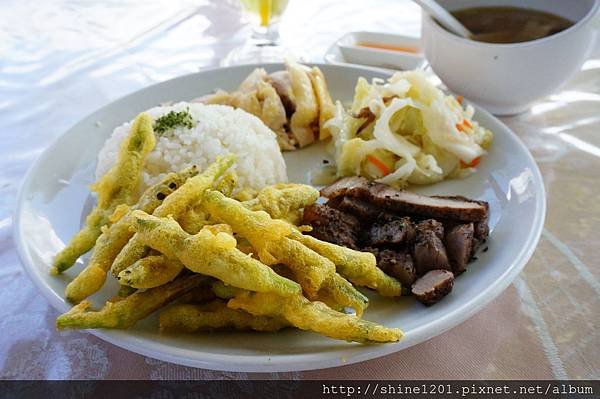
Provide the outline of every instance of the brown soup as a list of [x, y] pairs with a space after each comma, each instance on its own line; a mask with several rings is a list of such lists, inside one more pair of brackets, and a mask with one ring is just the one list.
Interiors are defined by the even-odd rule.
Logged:
[[451, 12], [455, 17], [467, 28], [473, 33], [473, 40], [492, 43], [513, 43], [524, 42], [543, 38], [562, 31], [572, 26], [573, 22], [561, 16], [542, 11], [515, 7], [476, 7]]

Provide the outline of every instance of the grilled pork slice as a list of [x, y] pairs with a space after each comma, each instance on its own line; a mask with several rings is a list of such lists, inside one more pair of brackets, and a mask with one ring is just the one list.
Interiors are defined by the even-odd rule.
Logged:
[[397, 251], [386, 249], [387, 250], [376, 251], [377, 266], [387, 274], [398, 279], [404, 287], [411, 287], [415, 281], [417, 276], [411, 255], [405, 251]]
[[415, 244], [413, 248], [413, 257], [415, 264], [417, 275], [421, 276], [431, 270], [440, 269], [451, 270], [445, 247], [442, 240], [444, 235], [442, 224], [432, 219], [428, 219], [418, 223], [415, 228], [416, 231]]
[[444, 240], [449, 262], [455, 275], [458, 275], [466, 270], [466, 266], [474, 252], [474, 226], [472, 222], [467, 224], [459, 224], [447, 229]]
[[436, 237], [438, 237], [441, 241], [444, 237], [444, 228], [443, 224], [433, 219], [426, 219], [419, 222], [415, 225], [415, 230], [417, 234], [422, 234], [428, 231], [430, 231], [434, 233]]
[[318, 239], [354, 249], [358, 249], [358, 234], [360, 230], [360, 223], [356, 217], [323, 204], [314, 204], [304, 208], [303, 217], [303, 223], [312, 226], [313, 230], [307, 233]]
[[371, 202], [376, 205], [394, 212], [417, 215], [426, 217], [464, 221], [481, 221], [486, 219], [488, 214], [488, 207], [486, 202], [472, 200], [462, 197], [429, 197], [398, 189], [381, 183], [371, 182], [362, 177], [346, 177], [321, 190], [321, 195], [330, 199], [343, 195], [362, 199]]
[[396, 217], [389, 218], [385, 217], [380, 217], [366, 232], [364, 239], [365, 245], [378, 247], [383, 246], [396, 246], [408, 244], [413, 241], [415, 234], [411, 219], [408, 217], [404, 217], [400, 218]]
[[412, 292], [419, 301], [428, 306], [437, 302], [452, 290], [454, 281], [454, 276], [450, 271], [444, 270], [432, 270], [418, 279], [412, 286]]
[[327, 202], [328, 204], [335, 208], [354, 215], [360, 218], [364, 221], [374, 221], [381, 216], [393, 217], [394, 215], [385, 211], [384, 209], [367, 201], [352, 197], [344, 196], [339, 196]]
[[479, 222], [474, 223], [474, 234], [475, 238], [482, 241], [486, 240], [489, 234], [489, 229], [487, 217], [486, 219]]

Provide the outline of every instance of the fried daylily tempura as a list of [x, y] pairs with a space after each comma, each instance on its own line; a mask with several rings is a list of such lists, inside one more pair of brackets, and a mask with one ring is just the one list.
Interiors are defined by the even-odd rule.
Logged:
[[358, 342], [396, 342], [404, 335], [400, 329], [384, 327], [378, 324], [362, 320], [354, 316], [341, 313], [330, 308], [321, 302], [312, 302], [300, 295], [283, 298], [273, 294], [245, 292], [239, 294], [228, 302], [228, 307], [243, 310], [255, 316], [284, 318], [292, 325], [300, 329], [313, 331], [332, 338]]
[[220, 180], [215, 186], [215, 189], [220, 192], [227, 196], [231, 196], [237, 184], [238, 176], [236, 172], [232, 170], [226, 172]]
[[[358, 342], [396, 342], [402, 337], [402, 331], [359, 319], [368, 305], [368, 298], [354, 287], [352, 283], [376, 289], [382, 294], [393, 296], [401, 286], [376, 269], [371, 255], [336, 246], [301, 234], [302, 226], [298, 226], [304, 208], [316, 202], [320, 194], [314, 187], [298, 184], [277, 184], [252, 192], [236, 187], [237, 174], [228, 170], [235, 160], [231, 155], [218, 160], [201, 174], [192, 168], [168, 175], [159, 183], [145, 191], [134, 206], [127, 202], [116, 203], [96, 244], [89, 264], [66, 289], [69, 301], [80, 303], [56, 319], [57, 329], [116, 328], [125, 329], [173, 301], [178, 301], [159, 315], [160, 331], [190, 333], [226, 329], [272, 332], [289, 327], [313, 331], [332, 338]], [[109, 268], [121, 285], [119, 294], [97, 311], [90, 310], [91, 301], [83, 300], [103, 287]], [[241, 201], [230, 197], [245, 191]]]
[[[202, 228], [211, 224], [207, 214], [203, 211], [201, 206], [195, 205], [194, 207], [183, 214], [179, 217], [178, 221], [183, 229], [190, 234], [197, 234]], [[214, 186], [215, 189], [227, 196], [231, 196], [237, 184], [238, 177], [235, 171], [228, 171]]]
[[[78, 303], [98, 291], [105, 283], [107, 273], [116, 257], [134, 234], [130, 229], [133, 223], [130, 212], [127, 213], [107, 228], [97, 240], [91, 257], [87, 265], [73, 281], [69, 283], [65, 291], [66, 298], [73, 303]], [[147, 189], [142, 195], [137, 204], [133, 206], [132, 210], [138, 209], [148, 213], [152, 212], [174, 191], [182, 185], [189, 178], [197, 175], [197, 168], [193, 166], [176, 173], [170, 173], [159, 183]]]
[[361, 286], [365, 286], [374, 289], [382, 295], [392, 297], [401, 295], [402, 289], [400, 282], [394, 278], [384, 273], [376, 264], [376, 260], [373, 254], [365, 252], [361, 252], [319, 240], [311, 236], [301, 234], [300, 232], [294, 232], [292, 238], [303, 244], [331, 261], [336, 265], [338, 273], [356, 285]]
[[143, 291], [138, 291], [123, 299], [113, 302], [107, 302], [100, 311], [86, 311], [92, 306], [88, 300], [82, 302], [57, 318], [56, 323], [58, 329], [66, 329], [113, 328], [124, 329], [129, 328], [137, 322], [205, 281], [207, 277], [197, 274], [181, 277], [165, 285]]
[[267, 212], [273, 219], [283, 219], [295, 224], [299, 223], [301, 219], [301, 209], [316, 202], [319, 197], [319, 191], [312, 186], [301, 184], [286, 183], [281, 183], [266, 187], [259, 192], [256, 198], [243, 203], [246, 207], [252, 210], [257, 211], [261, 210]]
[[[119, 273], [118, 278], [120, 284], [132, 287], [138, 289], [144, 289], [156, 287], [167, 283], [176, 278], [185, 267], [179, 260], [169, 258], [163, 255], [150, 255], [135, 262], [135, 263]], [[207, 225], [203, 227], [215, 235], [220, 233], [233, 234], [229, 225], [218, 224], [216, 225]]]
[[233, 287], [226, 284], [219, 280], [217, 280], [211, 284], [211, 289], [214, 294], [219, 298], [224, 299], [230, 299], [234, 297], [238, 293], [242, 291], [239, 288]]
[[203, 204], [211, 216], [232, 226], [234, 231], [247, 239], [257, 251], [262, 262], [268, 264], [285, 263], [295, 274], [298, 281], [307, 295], [314, 297], [324, 281], [335, 273], [335, 265], [327, 259], [320, 256], [313, 251], [287, 237], [293, 232], [293, 226], [284, 221], [271, 218], [265, 211], [252, 211], [244, 207], [242, 203], [226, 197], [219, 192], [210, 190], [205, 193]]
[[333, 309], [339, 311], [346, 311], [346, 308], [352, 308], [358, 317], [361, 317], [364, 311], [368, 306], [369, 302], [368, 298], [359, 291], [348, 281], [337, 273], [334, 273], [331, 277], [324, 282], [321, 288], [317, 293], [315, 299], [324, 303]]
[[139, 260], [121, 272], [118, 276], [119, 283], [137, 289], [145, 289], [157, 287], [165, 284], [175, 279], [185, 267], [181, 262], [175, 259], [171, 259], [163, 255], [156, 255], [152, 256], [148, 256]]
[[[162, 203], [152, 214], [159, 217], [171, 216], [177, 220], [184, 214], [192, 208], [195, 203], [201, 199], [204, 192], [228, 169], [232, 166], [235, 161], [235, 155], [227, 155], [219, 158], [202, 173], [188, 180]], [[117, 277], [119, 273], [143, 257], [147, 253], [147, 249], [139, 240], [135, 234], [118, 255], [113, 263], [111, 270], [112, 274]]]
[[266, 248], [267, 243], [271, 241], [277, 241], [291, 234], [294, 228], [285, 221], [272, 219], [265, 211], [252, 211], [243, 206], [241, 202], [226, 197], [218, 191], [209, 190], [204, 193], [203, 202], [204, 209], [216, 220], [220, 220], [232, 226], [235, 232], [246, 238], [257, 250], [261, 261], [267, 264], [274, 264], [278, 260], [268, 252]]
[[53, 274], [62, 273], [73, 265], [79, 257], [89, 251], [94, 245], [97, 239], [102, 233], [101, 228], [108, 223], [110, 217], [118, 206], [123, 204], [130, 205], [134, 203], [140, 186], [141, 172], [146, 157], [155, 146], [155, 138], [152, 126], [152, 118], [147, 114], [141, 112], [135, 120], [129, 134], [121, 145], [116, 163], [92, 188], [98, 195], [98, 202], [96, 206], [87, 217], [84, 228], [73, 237], [67, 246], [56, 255], [51, 271]]
[[232, 286], [259, 292], [273, 292], [283, 296], [288, 296], [301, 293], [301, 288], [297, 283], [277, 275], [272, 269], [240, 251], [236, 247], [236, 241], [231, 234], [223, 232], [214, 233], [207, 228], [192, 236], [185, 232], [173, 218], [159, 218], [135, 210], [136, 226], [137, 234], [141, 243], [159, 251], [169, 257], [179, 259], [186, 267], [194, 272], [214, 277]]
[[180, 304], [172, 306], [161, 313], [159, 321], [161, 331], [173, 332], [184, 332], [189, 333], [222, 329], [251, 330], [273, 332], [289, 326], [290, 324], [284, 319], [276, 317], [254, 316], [244, 311], [229, 308], [226, 303], [220, 300], [216, 300], [205, 304]]
[[[265, 212], [246, 210], [242, 203], [226, 197], [218, 192], [209, 190], [205, 193], [203, 204], [212, 217], [223, 221], [232, 226], [233, 231], [246, 238], [258, 252], [261, 261], [270, 264], [283, 263], [294, 273], [295, 279], [301, 286], [308, 298], [314, 300], [319, 299], [338, 311], [346, 307], [352, 307], [359, 316], [368, 305], [368, 299], [358, 291], [347, 281], [336, 273], [335, 264], [304, 245], [288, 237], [290, 228], [294, 231], [294, 227], [280, 220], [271, 219]], [[276, 231], [280, 236], [275, 236]]]

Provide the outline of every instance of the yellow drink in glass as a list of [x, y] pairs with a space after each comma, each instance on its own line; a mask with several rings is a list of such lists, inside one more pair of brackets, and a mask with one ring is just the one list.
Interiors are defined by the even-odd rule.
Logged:
[[[281, 62], [292, 53], [290, 49], [280, 44], [279, 27], [279, 22], [288, 5], [289, 0], [240, 0], [243, 9], [247, 15], [251, 16], [252, 34], [248, 41], [243, 45], [233, 49], [229, 54], [221, 60], [221, 65], [225, 66], [254, 63]], [[301, 60], [302, 57], [294, 54], [296, 59]]]
[[268, 26], [270, 23], [275, 22], [281, 17], [287, 6], [289, 0], [240, 0], [245, 10], [258, 16], [261, 26]]

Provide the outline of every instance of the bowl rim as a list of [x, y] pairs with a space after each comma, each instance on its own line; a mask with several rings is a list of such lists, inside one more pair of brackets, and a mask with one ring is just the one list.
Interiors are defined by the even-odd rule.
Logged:
[[525, 48], [534, 46], [554, 40], [557, 38], [565, 36], [583, 28], [593, 18], [600, 8], [600, 0], [594, 0], [594, 3], [585, 15], [571, 26], [563, 31], [538, 39], [516, 43], [494, 43], [482, 42], [464, 38], [452, 33], [445, 29], [426, 12], [422, 12], [422, 29], [426, 30], [426, 24], [429, 29], [433, 29], [439, 33], [445, 35], [456, 42], [475, 47], [497, 49], [502, 48], [506, 49], [513, 48]]

